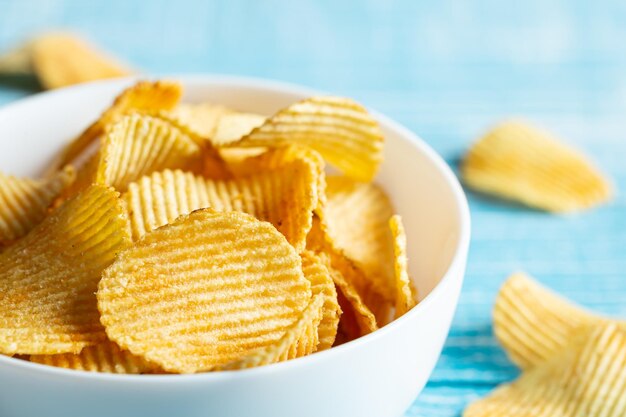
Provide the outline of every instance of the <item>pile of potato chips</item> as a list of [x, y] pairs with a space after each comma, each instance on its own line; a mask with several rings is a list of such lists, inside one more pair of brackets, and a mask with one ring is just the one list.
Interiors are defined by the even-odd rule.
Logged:
[[[181, 86], [173, 81], [141, 82], [121, 93], [109, 109], [64, 149], [46, 179], [36, 180], [0, 175], [0, 352], [44, 364], [80, 370], [120, 373], [188, 373], [249, 368], [305, 356], [371, 333], [416, 305], [416, 292], [407, 273], [406, 238], [402, 222], [384, 191], [372, 182], [382, 160], [383, 136], [377, 123], [362, 106], [347, 98], [314, 97], [295, 103], [268, 118], [206, 103], [180, 104]], [[325, 163], [334, 166], [341, 174], [326, 177]]]
[[598, 416], [615, 417], [626, 415], [626, 324], [598, 316], [575, 305], [544, 288], [524, 274], [518, 273], [511, 276], [501, 289], [496, 302], [494, 313], [495, 334], [511, 358], [523, 371], [519, 379], [512, 383], [501, 386], [488, 396], [470, 405], [464, 413], [464, 417], [506, 416], [517, 417], [535, 416], [540, 417]]

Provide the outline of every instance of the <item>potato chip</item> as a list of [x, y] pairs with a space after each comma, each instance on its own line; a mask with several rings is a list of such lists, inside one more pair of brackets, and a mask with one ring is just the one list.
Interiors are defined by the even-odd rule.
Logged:
[[323, 259], [328, 261], [327, 267], [345, 303], [341, 305], [342, 311], [347, 312], [345, 306], [349, 305], [359, 329], [359, 336], [370, 333], [378, 329], [377, 319], [363, 298], [366, 297], [371, 300], [376, 299], [377, 290], [371, 286], [371, 281], [364, 275], [363, 271], [348, 258], [341, 250], [336, 247], [326, 232], [325, 226], [319, 217], [315, 214], [310, 232], [307, 238], [307, 248], [321, 255]]
[[94, 48], [83, 40], [74, 35], [66, 33], [55, 33], [45, 35], [35, 39], [31, 46], [32, 64], [43, 87], [47, 89], [53, 89], [89, 81], [131, 75], [129, 70]]
[[181, 124], [188, 127], [194, 133], [208, 141], [215, 146], [223, 146], [239, 140], [245, 135], [249, 134], [253, 129], [263, 124], [266, 118], [258, 114], [237, 112], [223, 106], [208, 103], [192, 104], [183, 103], [170, 112], [168, 112], [166, 116], [178, 121]]
[[130, 243], [128, 219], [117, 193], [103, 186], [93, 186], [64, 204], [29, 233], [0, 254], [0, 352], [8, 354], [35, 354], [78, 353], [83, 348], [107, 339], [100, 323], [95, 294], [102, 270], [112, 262], [116, 254]]
[[98, 120], [91, 125], [77, 138], [68, 145], [59, 159], [58, 166], [63, 166], [73, 161], [83, 154], [98, 138], [104, 134], [106, 127], [119, 121], [122, 117], [132, 112], [149, 112], [153, 113], [170, 110], [176, 106], [182, 94], [182, 89], [179, 83], [164, 81], [151, 82], [147, 81], [142, 81], [123, 91], [114, 101], [112, 105], [102, 114]]
[[0, 55], [0, 74], [33, 74], [32, 61], [32, 42], [28, 42], [9, 51]]
[[294, 104], [281, 110], [239, 141], [231, 142], [227, 146], [246, 147], [274, 147], [292, 143], [298, 143], [316, 150], [332, 165], [338, 168], [346, 175], [358, 180], [369, 181], [374, 177], [382, 160], [383, 136], [378, 124], [363, 107], [349, 99], [336, 97], [313, 97]]
[[[274, 363], [307, 355], [315, 351], [318, 338], [317, 327], [322, 317], [324, 298], [323, 294], [316, 294], [299, 318], [285, 333], [278, 341], [273, 344], [258, 349], [250, 353], [246, 356], [216, 369], [217, 370], [236, 370], [268, 365]], [[309, 342], [303, 344], [303, 341]]]
[[480, 191], [520, 202], [533, 207], [554, 212], [565, 212], [581, 210], [609, 200], [611, 193], [611, 187], [607, 181], [582, 154], [559, 142], [549, 134], [524, 123], [516, 122], [508, 122], [499, 125], [471, 147], [461, 166], [462, 177], [466, 184]]
[[44, 218], [46, 212], [62, 189], [68, 186], [74, 181], [75, 175], [73, 168], [69, 166], [50, 177], [42, 180], [35, 180], [4, 175], [0, 172], [0, 244], [5, 244], [23, 236], [27, 233]]
[[200, 147], [186, 134], [168, 122], [151, 116], [135, 114], [131, 114], [122, 118], [119, 122], [111, 126], [104, 139], [99, 153], [80, 169], [74, 189], [94, 183], [112, 186], [121, 192], [125, 191], [130, 183], [137, 180], [143, 176], [165, 169], [176, 169], [180, 168], [195, 172], [202, 172], [202, 159]]
[[395, 260], [394, 264], [396, 281], [396, 289], [395, 318], [402, 316], [417, 304], [416, 292], [412, 282], [408, 274], [408, 262], [406, 254], [406, 236], [400, 215], [393, 215], [390, 220], [389, 223], [394, 241], [394, 250]]
[[214, 136], [216, 130], [222, 115], [232, 111], [224, 106], [207, 103], [192, 104], [188, 103], [181, 103], [172, 110], [166, 113], [165, 116], [170, 118], [185, 126], [198, 135], [208, 140]]
[[[255, 155], [236, 161], [230, 161], [229, 167], [235, 176], [245, 176], [258, 173], [260, 171], [276, 169], [291, 163], [295, 160], [307, 163], [314, 167], [320, 179], [325, 179], [324, 168], [325, 170], [325, 162], [319, 153], [312, 149], [297, 145], [292, 144], [267, 150], [259, 154]], [[322, 185], [318, 188], [325, 189], [325, 180]], [[232, 148], [229, 150], [239, 150], [239, 148]]]
[[392, 204], [383, 190], [375, 184], [357, 182], [347, 177], [339, 176], [328, 176], [326, 180], [326, 189], [327, 203], [324, 209], [327, 232], [332, 241], [356, 264], [362, 269], [369, 279], [374, 281], [373, 285], [379, 289], [388, 301], [394, 301], [396, 291], [394, 267], [394, 243], [389, 223], [394, 211]]
[[128, 191], [123, 197], [129, 208], [133, 235], [136, 240], [147, 232], [172, 221], [182, 214], [187, 214], [196, 209], [210, 207], [219, 211], [241, 211], [270, 222], [299, 250], [303, 250], [306, 242], [306, 236], [312, 225], [312, 214], [318, 199], [315, 174], [308, 165], [296, 161], [280, 169], [262, 172], [256, 175], [223, 181], [207, 179], [180, 171], [169, 171], [157, 172], [130, 185]]
[[304, 251], [301, 255], [303, 272], [305, 277], [311, 282], [311, 287], [313, 295], [322, 294], [324, 298], [321, 321], [317, 330], [319, 336], [316, 350], [320, 351], [328, 349], [333, 345], [336, 336], [338, 325], [342, 311], [338, 303], [336, 288], [330, 272], [327, 267], [330, 261], [321, 255], [308, 251]]
[[266, 120], [266, 117], [251, 113], [228, 112], [221, 116], [211, 139], [211, 141], [216, 147], [229, 145], [236, 142], [246, 135], [250, 134], [254, 129], [263, 125]]
[[141, 358], [121, 349], [114, 342], [106, 341], [96, 345], [83, 348], [81, 352], [77, 354], [70, 353], [51, 355], [31, 355], [29, 361], [50, 366], [84, 371], [121, 374], [135, 374], [152, 373], [159, 370], [158, 366], [152, 364]]
[[497, 338], [507, 351], [512, 361], [523, 369], [532, 367], [561, 352], [573, 338], [580, 328], [600, 320], [599, 317], [573, 304], [543, 287], [529, 277], [522, 273], [516, 273], [509, 278], [500, 290], [494, 307], [494, 331]]
[[104, 271], [97, 294], [101, 320], [108, 336], [122, 348], [161, 366], [165, 371], [187, 373], [205, 371], [243, 357], [254, 350], [276, 343], [297, 320], [311, 299], [311, 285], [302, 272], [301, 261], [296, 251], [272, 225], [240, 212], [218, 212], [205, 208], [180, 217], [174, 222], [148, 233], [132, 247], [120, 253], [114, 263]]
[[580, 335], [560, 354], [549, 359], [541, 365], [524, 372], [517, 381], [498, 388], [487, 397], [471, 404], [464, 412], [463, 417], [503, 416], [514, 417], [569, 417], [573, 416], [602, 417], [620, 417], [626, 415], [626, 331], [611, 323], [606, 323], [601, 325], [589, 327], [586, 332]]

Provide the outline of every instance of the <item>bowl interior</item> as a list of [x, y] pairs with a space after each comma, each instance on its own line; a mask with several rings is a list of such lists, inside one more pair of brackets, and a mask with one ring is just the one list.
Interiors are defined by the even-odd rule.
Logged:
[[[386, 135], [385, 161], [376, 180], [389, 192], [398, 212], [403, 216], [408, 238], [409, 269], [422, 299], [426, 297], [443, 277], [460, 245], [464, 219], [462, 195], [456, 181], [441, 159], [427, 146], [410, 132], [384, 116], [376, 114]], [[74, 137], [90, 124], [125, 86], [132, 84], [133, 80], [126, 79], [93, 83], [38, 95], [0, 109], [0, 171], [16, 175], [36, 176], [42, 172], [66, 142]], [[276, 82], [224, 77], [177, 77], [185, 86], [185, 101], [194, 102], [207, 101], [223, 104], [239, 110], [270, 115], [278, 109], [315, 93], [306, 89]]]

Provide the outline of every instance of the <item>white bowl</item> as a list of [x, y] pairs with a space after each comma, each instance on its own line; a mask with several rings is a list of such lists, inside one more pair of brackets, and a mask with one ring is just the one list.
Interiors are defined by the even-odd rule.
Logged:
[[[385, 160], [377, 180], [390, 194], [407, 228], [410, 269], [422, 299], [419, 305], [398, 320], [371, 334], [333, 349], [283, 363], [249, 370], [191, 375], [111, 375], [65, 370], [0, 356], [0, 417], [124, 417], [222, 416], [251, 417], [296, 417], [401, 416], [425, 385], [440, 354], [456, 307], [465, 269], [470, 233], [469, 211], [462, 189], [450, 169], [432, 149], [407, 129], [380, 114], [376, 114], [386, 136]], [[131, 80], [126, 79], [87, 84], [33, 96], [0, 109], [0, 171], [21, 175], [37, 175], [65, 142], [76, 135], [92, 121]], [[217, 102], [239, 109], [268, 115], [280, 108], [315, 93], [305, 88], [270, 81], [226, 77], [177, 77], [185, 86], [185, 100]]]

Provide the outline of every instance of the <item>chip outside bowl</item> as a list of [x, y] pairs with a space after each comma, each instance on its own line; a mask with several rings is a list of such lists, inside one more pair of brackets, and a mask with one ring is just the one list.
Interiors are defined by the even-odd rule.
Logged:
[[[408, 240], [409, 268], [423, 301], [396, 321], [371, 334], [336, 348], [287, 362], [249, 370], [189, 375], [114, 375], [65, 370], [0, 356], [0, 416], [7, 417], [84, 417], [127, 416], [138, 417], [183, 416], [292, 417], [401, 416], [424, 387], [441, 352], [457, 303], [464, 275], [470, 234], [470, 220], [466, 199], [457, 180], [443, 160], [425, 143], [405, 128], [382, 115], [375, 113], [386, 136], [385, 159], [377, 180], [389, 193], [405, 224]], [[80, 133], [111, 101], [121, 89], [133, 83], [132, 78], [86, 84], [36, 95], [0, 109], [0, 171], [20, 175], [36, 175], [53, 159], [63, 143]], [[199, 75], [170, 77], [184, 83], [187, 101], [211, 101], [245, 111], [269, 114], [297, 100], [319, 93], [302, 87], [266, 80], [234, 77]]]

